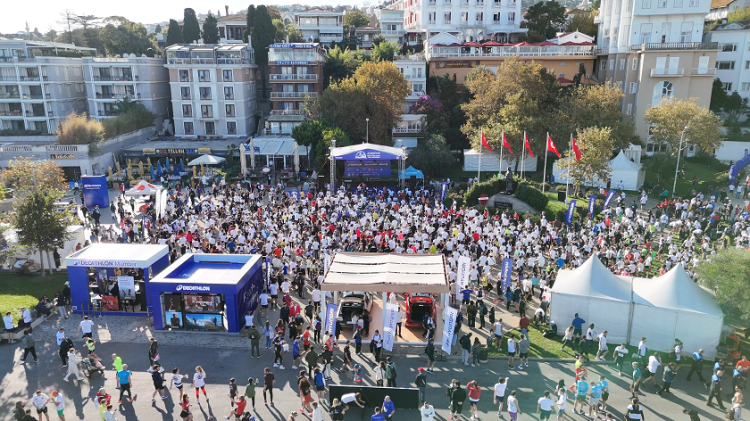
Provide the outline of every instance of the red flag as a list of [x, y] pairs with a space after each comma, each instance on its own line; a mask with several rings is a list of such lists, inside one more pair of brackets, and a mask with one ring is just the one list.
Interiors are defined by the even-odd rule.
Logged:
[[534, 155], [530, 147], [530, 144], [527, 137], [525, 133], [524, 134], [524, 147], [528, 152], [530, 157], [534, 157]]
[[555, 145], [553, 141], [549, 135], [547, 135], [547, 149], [548, 151], [552, 151], [560, 158], [561, 156]]
[[575, 139], [576, 138], [572, 138], [572, 148], [576, 161], [579, 162], [581, 161], [582, 153]]
[[492, 150], [487, 142], [486, 137], [485, 139], [485, 135], [482, 131], [481, 137], [481, 141], [482, 145], [483, 146], [490, 152], [492, 152]]
[[513, 154], [513, 153], [505, 135], [504, 131], [502, 134], [502, 146], [507, 148], [510, 153]]

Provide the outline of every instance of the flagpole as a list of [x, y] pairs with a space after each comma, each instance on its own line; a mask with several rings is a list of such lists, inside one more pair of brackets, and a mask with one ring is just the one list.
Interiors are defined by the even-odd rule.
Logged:
[[500, 151], [500, 155], [499, 172], [497, 173], [501, 174], [502, 173], [503, 155], [504, 144], [505, 138], [504, 132], [503, 130], [501, 137], [502, 135], [502, 141]]
[[546, 175], [546, 171], [547, 159], [549, 143], [549, 134], [547, 131], [547, 136], [545, 140], [545, 144], [546, 144], [544, 161], [543, 176], [542, 188], [543, 188], [542, 192], [545, 193]]
[[481, 180], [481, 170], [482, 154], [484, 145], [481, 144], [481, 139], [480, 137], [479, 153], [480, 151], [479, 157], [478, 164], [478, 171], [477, 182], [480, 182]]
[[571, 156], [574, 151], [573, 152], [572, 144], [573, 138], [571, 132], [570, 137], [570, 149], [567, 166], [566, 185], [566, 204], [568, 200], [569, 183], [570, 179], [570, 170]]
[[523, 140], [522, 154], [521, 163], [521, 179], [524, 179], [525, 171], [525, 162], [524, 164], [526, 145], [526, 131], [524, 131]]

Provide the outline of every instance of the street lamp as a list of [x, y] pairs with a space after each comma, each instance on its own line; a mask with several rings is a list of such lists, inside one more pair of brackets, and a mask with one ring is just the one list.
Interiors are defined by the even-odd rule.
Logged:
[[674, 181], [673, 188], [672, 197], [675, 197], [676, 193], [676, 186], [679, 169], [680, 158], [682, 150], [682, 147], [684, 140], [686, 132], [689, 128], [689, 126], [685, 126], [682, 132], [679, 145], [677, 159], [677, 165], [676, 165]]
[[336, 141], [337, 140], [333, 139], [331, 140], [330, 161], [330, 180], [331, 192], [332, 196], [335, 189], [335, 163], [333, 150], [335, 149]]
[[369, 143], [369, 118], [370, 117], [366, 118], [366, 143]]

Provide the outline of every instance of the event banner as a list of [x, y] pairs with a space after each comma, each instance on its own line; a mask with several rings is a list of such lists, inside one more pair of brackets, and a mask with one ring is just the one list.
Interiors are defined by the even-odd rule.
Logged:
[[120, 297], [125, 298], [135, 298], [135, 282], [133, 276], [118, 276], [117, 280], [119, 292]]
[[595, 203], [597, 196], [593, 195], [589, 197], [588, 208], [588, 213], [591, 218], [593, 218], [595, 211]]
[[81, 177], [81, 182], [84, 199], [85, 204], [87, 208], [92, 209], [97, 205], [101, 208], [105, 208], [109, 206], [109, 200], [106, 176], [91, 176], [85, 175]]
[[383, 326], [383, 348], [388, 351], [392, 351], [394, 342], [397, 321], [399, 309], [399, 305], [397, 304], [386, 303], [385, 308]]
[[503, 259], [501, 275], [502, 283], [503, 287], [508, 288], [506, 287], [510, 286], [512, 273], [512, 258], [505, 258]]
[[608, 207], [616, 192], [615, 190], [610, 190], [607, 194], [602, 207], [602, 211], [606, 208]]
[[335, 335], [335, 325], [338, 309], [338, 305], [331, 303], [327, 303], [326, 312], [325, 327], [325, 331], [330, 333], [331, 335]]
[[324, 274], [327, 274], [331, 261], [332, 258], [330, 254], [326, 253], [325, 252], [324, 259]]
[[471, 268], [471, 261], [470, 257], [465, 256], [461, 256], [458, 260], [457, 279], [457, 283], [459, 283], [462, 288], [469, 284], [469, 280]]
[[569, 206], [567, 212], [566, 211], [565, 221], [568, 226], [572, 225], [575, 210], [576, 200], [574, 199], [570, 201]]
[[447, 196], [448, 186], [448, 182], [442, 182], [441, 186], [440, 199], [440, 203], [442, 204]]
[[265, 261], [266, 279], [266, 289], [270, 286], [271, 268], [272, 259], [270, 257], [266, 257]]
[[454, 334], [457, 315], [457, 309], [451, 307], [447, 307], [444, 314], [445, 318], [444, 317], [445, 322], [443, 326], [442, 347], [443, 351], [450, 355], [451, 351], [452, 339]]

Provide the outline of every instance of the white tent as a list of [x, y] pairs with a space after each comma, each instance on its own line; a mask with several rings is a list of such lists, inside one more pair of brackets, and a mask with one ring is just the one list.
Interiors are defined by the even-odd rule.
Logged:
[[[625, 190], [637, 190], [643, 183], [645, 179], [645, 172], [642, 168], [642, 164], [633, 162], [625, 155], [624, 151], [620, 150], [619, 154], [610, 161], [610, 170], [611, 188], [616, 188], [621, 181]], [[566, 173], [567, 158], [563, 158], [555, 162], [553, 169], [553, 175], [557, 183], [565, 183], [567, 178]], [[606, 187], [606, 180], [600, 180], [596, 178], [593, 180], [587, 180], [586, 185], [600, 187]]]
[[206, 165], [212, 165], [221, 163], [225, 161], [225, 158], [213, 156], [214, 155], [205, 154], [189, 162], [187, 166], [195, 166], [203, 164]]
[[[485, 150], [481, 155], [481, 171], [494, 172], [501, 172], [499, 154], [491, 153]], [[473, 149], [464, 149], [464, 158], [463, 171], [478, 171], [479, 163], [479, 153]], [[537, 171], [537, 158], [526, 155], [518, 167], [518, 171]], [[502, 171], [506, 171], [508, 167], [515, 171], [516, 165], [516, 158], [520, 159], [520, 155], [518, 156], [505, 152], [503, 158]]]
[[597, 323], [597, 331], [608, 330], [608, 338], [611, 343], [618, 343], [626, 341], [628, 332], [631, 308], [632, 294], [630, 281], [617, 276], [610, 272], [599, 260], [596, 256], [592, 256], [578, 268], [574, 270], [562, 270], [558, 273], [557, 278], [551, 291], [551, 320], [556, 322], [559, 328], [563, 330], [569, 326], [576, 313], [588, 323]]
[[150, 196], [158, 191], [163, 188], [157, 185], [146, 182], [145, 180], [141, 180], [135, 185], [131, 188], [126, 191], [125, 194], [127, 196]]
[[646, 337], [648, 349], [666, 352], [672, 348], [675, 337], [684, 343], [684, 352], [691, 353], [703, 348], [707, 359], [713, 359], [715, 352], [715, 348], [719, 343], [721, 330], [723, 323], [723, 314], [716, 301], [715, 296], [695, 283], [684, 270], [682, 266], [678, 265], [663, 276], [651, 279], [633, 278], [634, 304], [631, 328], [630, 345], [637, 345], [642, 337]]

